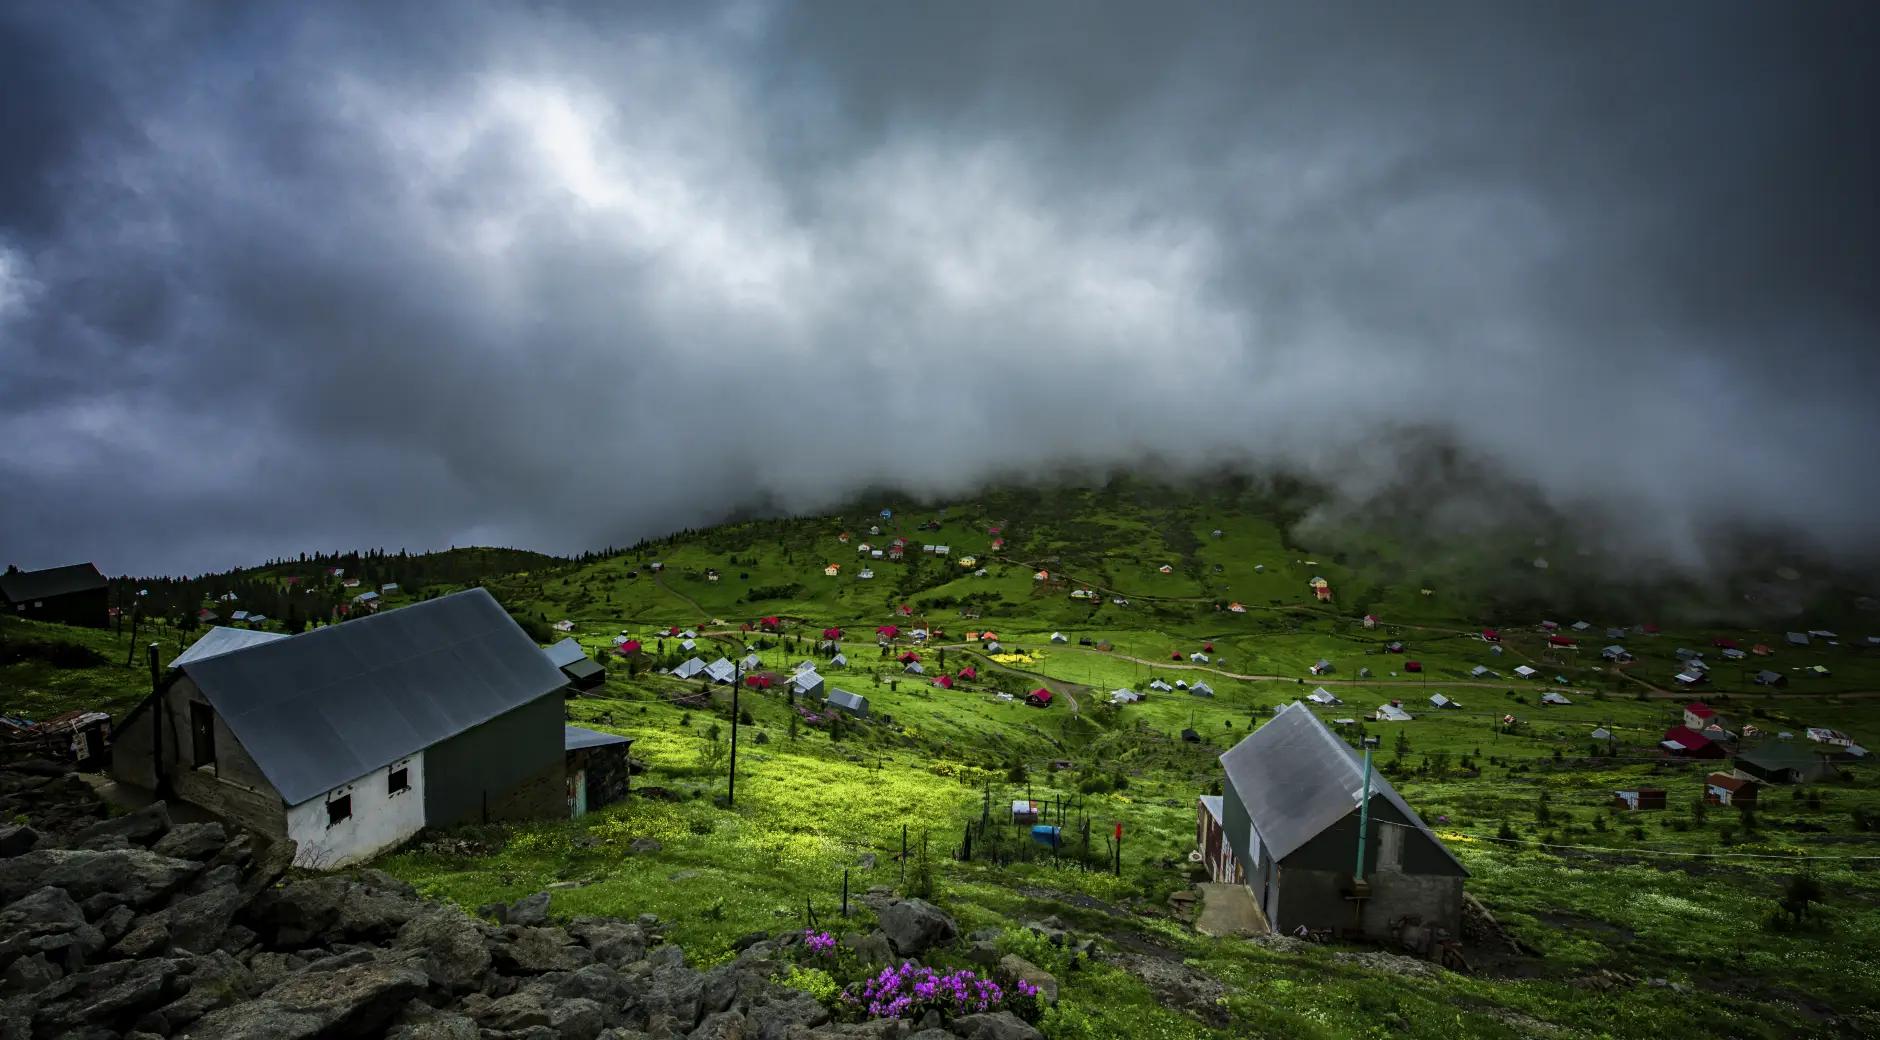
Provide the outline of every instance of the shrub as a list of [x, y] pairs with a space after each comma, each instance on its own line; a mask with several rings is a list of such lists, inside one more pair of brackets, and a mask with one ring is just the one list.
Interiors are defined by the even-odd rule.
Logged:
[[867, 1018], [918, 1020], [931, 1009], [949, 1018], [1006, 1009], [1035, 1021], [1039, 1015], [1035, 987], [1021, 980], [1015, 981], [1011, 991], [990, 978], [980, 978], [973, 970], [961, 969], [943, 973], [936, 968], [905, 962], [899, 967], [883, 969], [879, 974], [865, 981], [858, 992], [853, 987], [842, 994], [841, 1001]]
[[819, 968], [792, 966], [781, 980], [784, 985], [808, 994], [823, 1005], [834, 1007], [841, 992], [840, 987], [829, 973]]

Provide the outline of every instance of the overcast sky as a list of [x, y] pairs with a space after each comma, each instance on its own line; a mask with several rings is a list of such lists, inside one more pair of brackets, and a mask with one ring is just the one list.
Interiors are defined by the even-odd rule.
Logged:
[[1877, 319], [1876, 6], [1864, 2], [1636, 4], [838, 4], [800, 5], [13, 4], [0, 9], [0, 561], [38, 567], [91, 558], [110, 572], [199, 571], [319, 548], [497, 543], [568, 552], [708, 522], [753, 499], [808, 510], [868, 484], [953, 492], [981, 480], [1157, 456], [1196, 466], [1286, 466], [1332, 480], [1357, 501], [1394, 483], [1398, 445], [1448, 439], [1484, 470], [1530, 481], [1554, 507], [1619, 521], [1639, 553], [1688, 561], [1714, 523], [1771, 527], [1845, 556], [1876, 553]]

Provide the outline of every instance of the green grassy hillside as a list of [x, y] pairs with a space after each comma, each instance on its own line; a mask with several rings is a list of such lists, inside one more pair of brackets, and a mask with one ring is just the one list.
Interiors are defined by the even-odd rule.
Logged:
[[[537, 630], [562, 620], [609, 668], [603, 687], [569, 701], [571, 719], [634, 737], [642, 794], [577, 821], [470, 830], [389, 856], [381, 866], [467, 906], [556, 887], [556, 913], [658, 911], [697, 959], [725, 958], [739, 936], [816, 916], [838, 932], [842, 884], [926, 889], [967, 928], [1005, 928], [1003, 943], [1060, 973], [1064, 1002], [1045, 1024], [1051, 1037], [1539, 1036], [1772, 1037], [1880, 1031], [1880, 788], [1869, 765], [1805, 789], [1769, 788], [1756, 811], [1697, 806], [1707, 766], [1665, 761], [1655, 745], [1692, 695], [1769, 734], [1821, 724], [1880, 741], [1880, 653], [1834, 614], [1795, 627], [1842, 626], [1841, 635], [1789, 648], [1776, 630], [1697, 628], [1563, 593], [1558, 607], [1514, 602], [1487, 574], [1503, 566], [1506, 545], [1407, 559], [1405, 548], [1362, 532], [1301, 545], [1300, 507], [1269, 491], [1226, 488], [1203, 494], [1118, 485], [1045, 494], [1012, 492], [917, 510], [890, 500], [836, 516], [736, 523], [585, 561], [540, 561], [481, 582]], [[1323, 685], [1345, 703], [1317, 710], [1350, 738], [1379, 737], [1378, 763], [1472, 871], [1468, 886], [1526, 950], [1470, 948], [1475, 974], [1417, 973], [1343, 947], [1205, 939], [1173, 913], [1169, 897], [1191, 885], [1195, 797], [1219, 788], [1218, 755], [1273, 710]], [[847, 667], [822, 666], [829, 684], [867, 696], [873, 720], [809, 719], [779, 691], [742, 693], [736, 805], [723, 803], [732, 695], [659, 674], [690, 655], [663, 631], [695, 629], [702, 659], [756, 652], [766, 670], [787, 675], [827, 627], [842, 627]], [[31, 654], [0, 666], [11, 710], [47, 711], [76, 699], [121, 706], [141, 692], [140, 672], [123, 667], [127, 636], [73, 634], [112, 663], [67, 670]], [[970, 821], [1024, 796], [1062, 804], [1074, 847], [1056, 858], [1008, 827], [968, 863], [954, 858]], [[1074, 965], [1013, 928], [1055, 914], [1117, 956]], [[1819, 879], [1826, 900], [1792, 924], [1777, 903], [1799, 873]], [[1666, 812], [1615, 812], [1611, 791], [1646, 784], [1671, 792]], [[1674, 688], [1680, 647], [1705, 651], [1714, 677], [1694, 694]], [[1108, 693], [1157, 681], [1208, 682], [1213, 697], [1161, 691], [1117, 708]], [[1573, 648], [1551, 647], [1538, 622], [1582, 619], [1594, 625]], [[908, 675], [897, 660], [917, 626], [935, 633], [919, 650], [927, 677]], [[1601, 662], [1606, 627], [1623, 627], [1632, 663]], [[1363, 721], [1373, 708], [1396, 698], [1416, 717], [1400, 725]], [[1776, 648], [1738, 663], [1720, 659], [1718, 638]], [[7, 625], [6, 640], [63, 638], [50, 626]], [[1058, 695], [1047, 710], [1005, 698], [1042, 685]], [[899, 563], [857, 551], [899, 539], [911, 550]], [[1122, 824], [1121, 876], [1109, 874], [1107, 834]], [[929, 681], [970, 665], [979, 675], [945, 691]], [[632, 661], [610, 652], [620, 634], [645, 644]], [[1774, 693], [1749, 680], [1766, 667], [1789, 680]], [[904, 829], [926, 860], [897, 861]], [[902, 630], [890, 652], [874, 636], [888, 623]], [[1501, 629], [1501, 654], [1477, 636], [1484, 625]], [[1318, 601], [1308, 581], [1327, 580], [1332, 600]], [[1431, 709], [1438, 691], [1462, 706]], [[1079, 862], [1087, 819], [1091, 863]], [[1572, 703], [1541, 706], [1550, 689]]]

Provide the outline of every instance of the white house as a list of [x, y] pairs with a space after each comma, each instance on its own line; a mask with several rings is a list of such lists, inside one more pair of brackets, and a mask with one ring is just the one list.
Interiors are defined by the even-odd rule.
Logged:
[[180, 659], [170, 678], [126, 716], [117, 729], [111, 771], [117, 782], [195, 805], [268, 836], [294, 839], [296, 866], [324, 869], [362, 862], [424, 829], [475, 820], [540, 818], [565, 812], [563, 690], [568, 680], [484, 589], [478, 588], [298, 635]]

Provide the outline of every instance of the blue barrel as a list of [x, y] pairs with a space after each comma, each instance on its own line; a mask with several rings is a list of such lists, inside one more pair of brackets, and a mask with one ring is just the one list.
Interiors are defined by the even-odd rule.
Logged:
[[1042, 824], [1032, 826], [1031, 832], [1032, 840], [1039, 844], [1055, 848], [1060, 847], [1060, 828], [1057, 826]]

